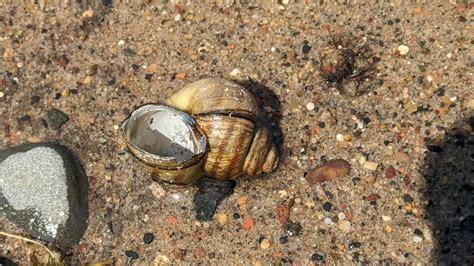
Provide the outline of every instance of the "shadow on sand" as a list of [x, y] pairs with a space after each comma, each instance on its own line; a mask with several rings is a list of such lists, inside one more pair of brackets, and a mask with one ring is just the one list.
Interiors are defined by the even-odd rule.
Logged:
[[433, 256], [433, 263], [444, 265], [474, 265], [474, 116], [470, 116], [469, 118], [458, 123], [448, 132], [442, 140], [431, 139], [426, 141], [428, 150], [423, 171], [427, 186], [424, 195], [427, 205], [427, 218], [431, 223], [435, 245]]

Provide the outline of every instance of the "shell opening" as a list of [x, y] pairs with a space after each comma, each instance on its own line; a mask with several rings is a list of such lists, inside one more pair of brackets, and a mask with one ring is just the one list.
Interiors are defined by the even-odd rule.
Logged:
[[190, 160], [196, 156], [204, 153], [206, 148], [206, 137], [196, 130], [194, 119], [187, 114], [171, 107], [163, 105], [145, 105], [135, 110], [123, 124], [123, 130], [129, 142], [137, 148], [163, 160], [169, 160], [178, 162], [185, 162]]

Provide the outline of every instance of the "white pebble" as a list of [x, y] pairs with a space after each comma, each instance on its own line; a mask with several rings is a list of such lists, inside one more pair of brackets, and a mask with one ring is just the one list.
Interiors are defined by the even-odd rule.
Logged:
[[123, 40], [119, 40], [118, 43], [119, 46], [121, 46], [125, 44], [125, 41]]
[[306, 104], [306, 109], [309, 111], [311, 111], [315, 109], [315, 104], [312, 102], [310, 102]]
[[119, 129], [119, 125], [115, 125], [113, 126], [114, 130], [118, 130]]
[[368, 170], [375, 171], [378, 167], [378, 163], [371, 161], [367, 161], [363, 164], [363, 168]]
[[382, 220], [385, 221], [390, 221], [391, 219], [391, 217], [389, 216], [382, 215]]
[[397, 47], [397, 51], [398, 51], [400, 55], [404, 55], [408, 54], [409, 51], [409, 47], [405, 45], [400, 45]]
[[417, 243], [421, 242], [423, 239], [422, 237], [416, 235], [414, 236], [413, 237], [413, 241]]
[[329, 225], [332, 224], [332, 220], [328, 217], [324, 219], [325, 224]]
[[340, 142], [344, 141], [344, 138], [342, 134], [337, 134], [336, 136], [336, 140]]
[[176, 22], [181, 21], [182, 17], [182, 15], [178, 13], [175, 17], [174, 19]]
[[233, 69], [229, 74], [231, 76], [237, 76], [241, 74], [241, 71], [237, 68]]
[[339, 212], [341, 213], [338, 213], [338, 219], [340, 220], [344, 220], [346, 217], [344, 213], [343, 212]]
[[431, 75], [427, 75], [426, 79], [427, 79], [428, 82], [432, 82], [433, 80], [433, 76]]
[[276, 52], [276, 48], [275, 47], [271, 47], [270, 51], [271, 49], [271, 52]]
[[0, 92], [0, 98], [3, 98], [5, 96], [4, 92]]
[[451, 59], [452, 57], [452, 53], [448, 53], [447, 56], [448, 59]]
[[338, 229], [344, 232], [349, 232], [351, 229], [351, 223], [349, 221], [345, 220], [341, 221], [340, 221], [338, 225]]

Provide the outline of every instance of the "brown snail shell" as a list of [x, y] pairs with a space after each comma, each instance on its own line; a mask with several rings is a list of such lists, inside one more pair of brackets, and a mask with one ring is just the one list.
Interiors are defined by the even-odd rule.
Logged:
[[[148, 170], [160, 179], [175, 183], [189, 183], [195, 181], [200, 175], [205, 174], [217, 179], [223, 180], [236, 179], [243, 175], [255, 176], [272, 171], [278, 166], [279, 158], [277, 147], [272, 133], [258, 121], [258, 107], [254, 97], [251, 92], [236, 83], [223, 79], [204, 79], [189, 84], [168, 98], [165, 102], [166, 106], [177, 112], [188, 113], [194, 119], [194, 123], [190, 123], [192, 130], [198, 134], [201, 132], [207, 138], [207, 145], [205, 154], [202, 159], [196, 153], [188, 159], [196, 160], [191, 163], [183, 161], [178, 172], [171, 174], [163, 172], [170, 169], [169, 165], [160, 164], [163, 160], [149, 164], [149, 158], [143, 158], [142, 154], [134, 152], [134, 144], [128, 146], [132, 153], [145, 164], [149, 166]], [[131, 119], [135, 119], [133, 115], [124, 122], [124, 131], [128, 143], [132, 140], [130, 132], [130, 126], [125, 124]], [[203, 172], [196, 174], [197, 170], [190, 171], [189, 167], [199, 168], [201, 163]], [[180, 166], [177, 162], [173, 167]], [[152, 170], [156, 167], [160, 170]]]

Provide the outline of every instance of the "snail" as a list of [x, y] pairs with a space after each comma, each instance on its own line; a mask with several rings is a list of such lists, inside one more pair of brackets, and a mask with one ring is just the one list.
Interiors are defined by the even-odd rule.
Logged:
[[161, 104], [148, 104], [135, 109], [123, 123], [122, 128], [128, 149], [141, 165], [157, 179], [176, 184], [189, 184], [206, 175], [219, 180], [237, 180], [241, 175], [256, 176], [273, 171], [277, 168], [279, 161], [278, 149], [273, 134], [262, 122], [258, 117], [258, 106], [253, 94], [248, 90], [236, 83], [223, 79], [210, 78], [192, 82], [169, 97]]

